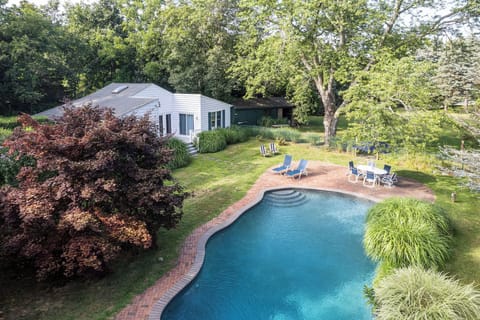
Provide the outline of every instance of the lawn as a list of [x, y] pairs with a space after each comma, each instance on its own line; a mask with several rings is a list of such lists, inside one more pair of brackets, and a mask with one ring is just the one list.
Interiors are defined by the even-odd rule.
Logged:
[[[113, 273], [101, 279], [79, 280], [67, 284], [55, 283], [35, 283], [33, 279], [17, 278], [1, 275], [0, 302], [4, 319], [110, 319], [136, 295], [144, 291], [175, 264], [179, 250], [186, 236], [195, 228], [216, 216], [231, 204], [242, 198], [261, 173], [271, 166], [281, 162], [285, 153], [293, 154], [295, 159], [318, 160], [345, 165], [353, 158], [349, 153], [334, 152], [307, 143], [293, 144], [279, 147], [282, 155], [266, 158], [261, 157], [259, 151], [259, 141], [252, 139], [247, 142], [230, 146], [226, 150], [212, 154], [202, 154], [195, 158], [189, 166], [175, 171], [174, 175], [192, 195], [184, 203], [184, 217], [175, 230], [161, 230], [158, 235], [158, 247], [150, 251], [126, 256], [114, 266]], [[450, 214], [455, 230], [455, 245], [453, 257], [445, 270], [455, 275], [465, 282], [480, 282], [480, 218], [478, 214], [479, 196], [459, 187], [452, 177], [435, 175], [428, 165], [419, 165], [421, 161], [429, 162], [428, 158], [417, 157], [414, 161], [402, 157], [396, 158], [391, 156], [378, 162], [381, 166], [387, 160], [401, 176], [408, 176], [423, 182], [435, 191], [438, 204], [446, 208]], [[451, 192], [457, 192], [458, 201], [451, 204], [450, 197]], [[311, 127], [310, 131], [320, 132], [319, 128]], [[354, 160], [360, 162], [365, 161], [361, 156]], [[317, 117], [311, 123], [321, 123]]]

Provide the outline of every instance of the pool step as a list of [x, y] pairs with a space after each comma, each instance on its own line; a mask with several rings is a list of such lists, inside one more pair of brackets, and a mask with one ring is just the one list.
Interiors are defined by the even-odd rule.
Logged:
[[287, 190], [282, 190], [274, 191], [267, 193], [264, 197], [264, 201], [270, 205], [274, 206], [283, 207], [292, 207], [299, 206], [303, 204], [308, 201], [306, 195], [299, 191], [291, 189]]

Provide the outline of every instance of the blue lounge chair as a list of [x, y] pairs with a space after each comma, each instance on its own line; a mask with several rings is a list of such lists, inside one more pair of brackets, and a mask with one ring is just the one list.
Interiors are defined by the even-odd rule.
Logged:
[[278, 153], [279, 153], [279, 152], [275, 144], [276, 143], [271, 142], [269, 146], [270, 146], [270, 153], [274, 155]]
[[260, 151], [261, 155], [265, 157], [270, 156], [270, 154], [266, 148], [265, 149], [265, 145], [262, 144], [260, 147]]
[[285, 174], [286, 176], [294, 178], [297, 176], [300, 179], [302, 175], [308, 175], [307, 168], [308, 161], [303, 159], [301, 159], [296, 169], [288, 171]]
[[290, 155], [285, 155], [285, 157], [282, 165], [272, 169], [274, 173], [278, 173], [282, 174], [288, 170], [290, 168], [292, 160], [292, 156]]

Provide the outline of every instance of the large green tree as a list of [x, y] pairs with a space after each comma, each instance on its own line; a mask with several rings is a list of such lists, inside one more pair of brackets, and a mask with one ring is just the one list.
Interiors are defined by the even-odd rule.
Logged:
[[443, 1], [403, 0], [373, 1], [359, 0], [344, 0], [340, 1], [326, 0], [298, 1], [243, 0], [239, 2], [241, 8], [240, 21], [242, 40], [238, 42], [238, 61], [232, 69], [232, 74], [241, 78], [247, 87], [247, 95], [264, 92], [271, 86], [287, 84], [296, 75], [313, 84], [324, 108], [325, 143], [335, 134], [338, 117], [346, 104], [345, 100], [339, 99], [338, 93], [343, 88], [356, 84], [354, 73], [359, 70], [369, 70], [377, 61], [377, 57], [387, 51], [398, 57], [409, 55], [422, 45], [427, 36], [463, 19], [468, 13], [466, 8], [472, 8], [478, 4], [473, 2], [455, 1], [450, 7], [450, 11], [442, 16], [432, 14], [422, 13], [422, 9], [434, 10], [444, 5]]
[[67, 27], [70, 32], [78, 35], [86, 46], [78, 58], [84, 62], [84, 66], [81, 72], [76, 94], [83, 95], [101, 87], [113, 81], [122, 82], [133, 82], [142, 79], [138, 72], [136, 46], [129, 39], [129, 33], [124, 16], [121, 12], [121, 0], [100, 0], [91, 4], [79, 3], [67, 7]]
[[469, 103], [477, 98], [479, 93], [480, 79], [480, 75], [478, 71], [480, 68], [480, 41], [473, 37], [465, 39], [463, 38], [457, 38], [446, 42], [440, 53], [438, 61], [438, 71], [435, 80], [442, 93], [445, 110], [450, 105], [457, 103], [462, 103], [467, 110]]
[[368, 142], [375, 145], [381, 142], [386, 142], [397, 148], [402, 148], [410, 153], [423, 152], [426, 147], [437, 140], [439, 131], [446, 118], [442, 113], [425, 112], [430, 108], [439, 94], [437, 88], [432, 80], [435, 74], [435, 66], [431, 61], [418, 60], [414, 57], [406, 57], [398, 59], [394, 56], [385, 54], [377, 59], [377, 63], [367, 71], [363, 70], [355, 74], [356, 84], [344, 91], [343, 97], [349, 101], [344, 110], [348, 123], [348, 128], [345, 134], [347, 139], [356, 143], [363, 143]]
[[38, 111], [37, 104], [54, 104], [59, 102], [67, 90], [65, 83], [74, 82], [78, 72], [75, 55], [80, 51], [78, 41], [75, 35], [68, 33], [58, 21], [52, 21], [52, 14], [57, 8], [49, 6], [48, 11], [26, 2], [22, 2], [19, 6], [7, 7], [3, 0], [0, 5], [0, 114], [8, 114], [20, 110], [30, 112]]
[[212, 97], [226, 100], [230, 98], [234, 83], [227, 75], [226, 71], [234, 59], [234, 45], [236, 37], [236, 23], [237, 1], [193, 0], [195, 1], [167, 1], [157, 16], [152, 19], [144, 32], [143, 47], [140, 52], [145, 63], [144, 72], [147, 77], [155, 79], [162, 72], [167, 73], [169, 85], [178, 92], [202, 93]]

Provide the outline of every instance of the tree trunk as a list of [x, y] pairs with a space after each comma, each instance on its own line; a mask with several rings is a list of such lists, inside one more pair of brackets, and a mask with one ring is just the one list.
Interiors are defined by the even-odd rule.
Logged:
[[336, 105], [334, 104], [328, 107], [324, 105], [325, 110], [324, 121], [323, 119], [324, 129], [324, 137], [325, 145], [329, 146], [331, 138], [335, 136], [336, 134], [336, 126], [338, 121], [338, 117], [335, 114]]
[[324, 107], [324, 118], [323, 122], [324, 126], [324, 137], [325, 145], [329, 145], [331, 138], [336, 135], [336, 128], [338, 120], [337, 108], [336, 103], [334, 92], [334, 86], [333, 73], [332, 71], [328, 82], [326, 88], [324, 86], [324, 82], [322, 77], [318, 77], [315, 79], [315, 83], [317, 91], [318, 92]]

